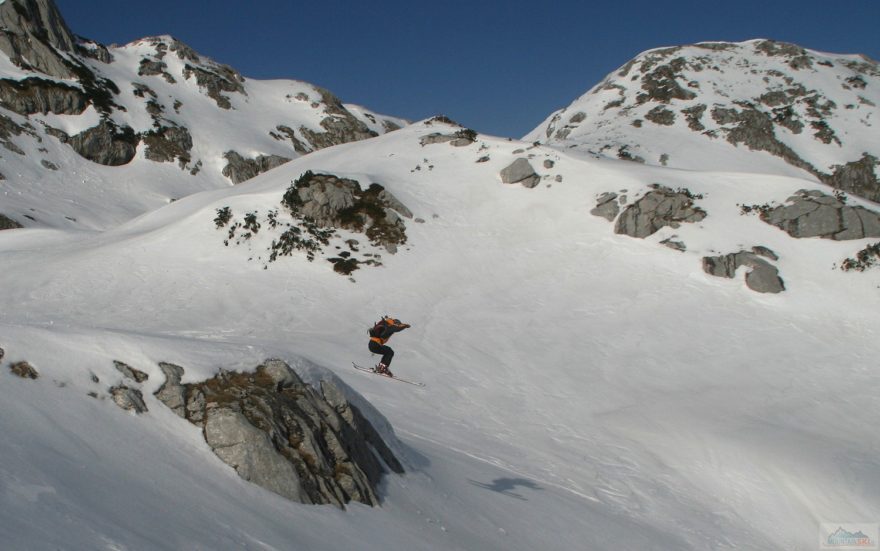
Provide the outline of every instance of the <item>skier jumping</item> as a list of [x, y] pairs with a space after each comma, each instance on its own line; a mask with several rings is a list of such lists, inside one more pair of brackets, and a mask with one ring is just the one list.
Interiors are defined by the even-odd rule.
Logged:
[[390, 347], [385, 344], [394, 333], [401, 331], [411, 326], [387, 315], [377, 322], [369, 332], [370, 338], [368, 345], [369, 350], [373, 353], [382, 355], [381, 361], [375, 368], [375, 372], [389, 377], [394, 377], [388, 367], [393, 359], [394, 352]]

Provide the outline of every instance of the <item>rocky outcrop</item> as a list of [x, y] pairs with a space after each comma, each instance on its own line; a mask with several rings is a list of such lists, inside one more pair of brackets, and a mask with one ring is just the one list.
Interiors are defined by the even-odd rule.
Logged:
[[747, 286], [754, 291], [762, 293], [778, 293], [785, 290], [784, 281], [778, 276], [778, 269], [760, 256], [766, 256], [774, 260], [778, 259], [774, 253], [765, 247], [756, 247], [751, 251], [742, 251], [721, 256], [703, 257], [703, 268], [706, 273], [719, 277], [733, 278], [738, 268], [744, 265], [752, 269], [745, 274], [745, 281]]
[[292, 184], [284, 196], [283, 203], [295, 217], [313, 220], [318, 227], [329, 228], [340, 228], [364, 234], [376, 245], [385, 247], [391, 253], [396, 252], [397, 246], [406, 242], [405, 225], [399, 215], [411, 217], [411, 212], [381, 185], [373, 183], [366, 189], [362, 189], [360, 183], [352, 179], [342, 178], [328, 174], [315, 174], [309, 171]]
[[118, 385], [113, 387], [109, 391], [112, 399], [116, 405], [125, 410], [129, 411], [133, 411], [137, 414], [146, 413], [148, 410], [141, 391], [135, 388], [131, 388], [125, 385]]
[[536, 173], [534, 169], [526, 158], [519, 158], [503, 169], [500, 174], [501, 182], [507, 184], [514, 184], [518, 183], [527, 188], [534, 188], [540, 181], [540, 176]]
[[880, 202], [880, 182], [877, 175], [877, 168], [880, 164], [880, 159], [865, 152], [861, 159], [841, 165], [832, 166], [832, 173], [819, 175], [821, 180], [828, 185], [846, 192], [866, 198], [875, 202]]
[[137, 136], [131, 128], [126, 126], [121, 129], [109, 120], [104, 120], [99, 124], [65, 140], [78, 154], [87, 159], [102, 165], [111, 166], [120, 166], [128, 163], [134, 158], [139, 141]]
[[139, 383], [146, 381], [149, 377], [145, 372], [138, 370], [130, 366], [123, 362], [114, 359], [114, 365], [119, 372], [121, 373], [127, 378]]
[[477, 133], [470, 129], [461, 129], [452, 134], [434, 133], [429, 134], [420, 138], [420, 143], [422, 146], [441, 143], [448, 143], [452, 146], [457, 147], [462, 147], [467, 146], [475, 142], [477, 137]]
[[328, 115], [319, 124], [325, 130], [322, 132], [316, 131], [304, 126], [300, 126], [299, 132], [314, 149], [320, 149], [354, 141], [362, 140], [377, 136], [376, 132], [370, 130], [365, 123], [358, 119], [346, 109], [339, 99], [327, 90], [320, 88], [316, 88], [321, 96], [321, 102], [324, 106], [324, 112]]
[[55, 113], [60, 114], [80, 114], [89, 106], [89, 101], [85, 93], [79, 88], [62, 83], [34, 77], [21, 80], [0, 79], [0, 105], [10, 110], [23, 115]]
[[[224, 109], [231, 109], [232, 107], [229, 97], [223, 93], [235, 93], [247, 95], [243, 85], [244, 79], [240, 74], [229, 66], [213, 63], [208, 66], [186, 64], [183, 71], [184, 78], [188, 79], [194, 75], [197, 83], [200, 88], [204, 89], [206, 94], [214, 100], [218, 106]], [[186, 51], [191, 53], [190, 58], [198, 58], [193, 51], [186, 46]], [[176, 43], [178, 52], [180, 54], [182, 43]]]
[[23, 226], [15, 221], [0, 213], [0, 231], [4, 230], [22, 228]]
[[614, 220], [620, 212], [620, 208], [618, 202], [618, 193], [606, 192], [597, 198], [597, 206], [590, 211], [592, 215], [602, 217], [610, 222]]
[[222, 174], [236, 184], [246, 181], [262, 173], [277, 167], [290, 161], [292, 159], [276, 155], [260, 155], [253, 159], [248, 159], [243, 157], [235, 151], [229, 151], [224, 154], [227, 164], [222, 170]]
[[793, 237], [800, 238], [818, 237], [836, 240], [860, 239], [868, 237], [880, 237], [880, 214], [860, 206], [851, 206], [846, 204], [842, 196], [829, 196], [817, 190], [801, 190], [795, 195], [787, 199], [789, 204], [772, 208], [768, 206], [758, 209], [762, 220], [783, 230]]
[[158, 162], [173, 162], [177, 160], [181, 168], [186, 167], [191, 160], [191, 152], [193, 145], [192, 137], [186, 127], [176, 126], [163, 126], [143, 134], [142, 138], [146, 146], [145, 157], [150, 160]]
[[75, 74], [71, 67], [71, 63], [60, 52], [74, 52], [76, 40], [64, 21], [60, 13], [52, 0], [7, 0], [0, 4], [0, 44], [0, 50], [8, 56], [13, 63], [25, 69], [34, 69], [51, 76], [59, 78], [73, 78]]
[[635, 202], [627, 207], [619, 217], [615, 225], [615, 233], [628, 235], [632, 237], [643, 238], [651, 235], [663, 227], [668, 226], [675, 228], [682, 223], [692, 223], [700, 221], [706, 217], [706, 212], [694, 205], [694, 200], [699, 198], [685, 189], [675, 191], [655, 183], [650, 191]]
[[319, 390], [307, 384], [282, 360], [267, 360], [252, 373], [222, 372], [215, 377], [200, 383], [180, 385], [183, 368], [164, 363], [163, 372], [170, 376], [156, 396], [177, 413], [202, 429], [207, 442], [218, 457], [233, 468], [241, 477], [289, 499], [305, 503], [343, 505], [353, 500], [374, 506], [379, 504], [378, 485], [387, 468], [399, 473], [403, 472], [402, 466], [375, 429], [334, 383], [323, 381]]
[[19, 361], [10, 365], [10, 371], [15, 375], [22, 378], [31, 379], [37, 379], [39, 375], [36, 369], [31, 364], [26, 361]]

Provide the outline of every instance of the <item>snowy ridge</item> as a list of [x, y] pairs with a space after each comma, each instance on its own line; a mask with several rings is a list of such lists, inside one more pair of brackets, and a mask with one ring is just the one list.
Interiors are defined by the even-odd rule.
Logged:
[[[768, 40], [753, 40], [740, 43], [711, 42], [645, 51], [568, 106], [556, 112], [523, 139], [661, 166], [700, 170], [730, 170], [803, 176], [806, 172], [821, 177], [835, 173], [837, 167], [862, 160], [863, 156], [880, 157], [875, 125], [880, 112], [880, 69], [877, 62], [863, 56], [827, 54]], [[870, 166], [875, 189], [877, 177], [876, 167]]]
[[[350, 110], [328, 91], [307, 83], [293, 80], [262, 81], [245, 78], [233, 69], [201, 56], [171, 36], [144, 38], [120, 47], [105, 48], [87, 41], [80, 45], [86, 52], [105, 51], [105, 60], [72, 56], [99, 88], [98, 95], [78, 79], [60, 79], [15, 65], [0, 51], [0, 75], [10, 87], [26, 79], [36, 79], [45, 96], [52, 97], [51, 83], [60, 83], [83, 93], [88, 106], [81, 112], [27, 111], [18, 105], [15, 91], [0, 107], [0, 154], [3, 158], [2, 176], [6, 195], [0, 213], [27, 227], [52, 227], [76, 229], [104, 229], [194, 192], [226, 187], [286, 161], [323, 147], [388, 132], [406, 124], [402, 119], [378, 115], [360, 106]], [[92, 162], [73, 150], [71, 138], [107, 121], [134, 136], [134, 148], [121, 166], [105, 166], [105, 161]], [[230, 151], [240, 156], [238, 165], [229, 159]], [[247, 165], [262, 158], [272, 159], [270, 163]]]
[[[0, 323], [7, 362], [27, 358], [42, 374], [35, 382], [0, 373], [0, 418], [13, 446], [5, 448], [0, 475], [15, 491], [0, 498], [13, 548], [50, 548], [55, 539], [42, 528], [76, 517], [64, 539], [73, 550], [105, 545], [175, 549], [183, 545], [283, 549], [295, 540], [312, 549], [511, 549], [628, 548], [637, 549], [803, 548], [814, 544], [818, 518], [869, 519], [877, 515], [876, 436], [868, 428], [880, 412], [871, 394], [877, 342], [878, 273], [845, 273], [832, 266], [867, 242], [795, 239], [752, 216], [742, 216], [737, 205], [781, 201], [802, 187], [827, 188], [797, 177], [669, 170], [479, 135], [470, 146], [420, 145], [423, 137], [457, 129], [436, 122], [416, 124], [391, 134], [311, 153], [239, 186], [193, 195], [99, 235], [13, 229], [0, 234], [3, 263]], [[292, 504], [244, 483], [209, 453], [193, 427], [173, 416], [145, 392], [150, 412], [135, 418], [85, 394], [95, 386], [88, 370], [109, 381], [112, 357], [154, 374], [156, 362], [174, 360], [195, 377], [208, 377], [220, 367], [243, 368], [268, 356], [330, 369], [386, 416], [403, 443], [408, 475], [389, 478], [382, 508], [351, 507], [344, 513]], [[381, 184], [412, 211], [406, 246], [349, 279], [335, 274], [330, 264], [295, 253], [264, 268], [245, 247], [227, 247], [213, 221], [219, 208], [266, 214], [307, 169]], [[709, 215], [699, 223], [664, 229], [643, 240], [614, 234], [608, 221], [588, 214], [598, 196], [612, 189], [639, 198], [656, 183], [692, 191]], [[774, 297], [748, 291], [740, 279], [715, 279], [700, 268], [701, 255], [756, 245], [773, 248], [788, 290]], [[395, 372], [427, 382], [427, 390], [411, 389], [351, 370], [350, 361], [369, 362], [364, 329], [381, 313], [391, 313], [414, 326], [394, 337]], [[500, 183], [499, 171], [521, 156], [529, 158], [542, 180], [534, 189]], [[673, 233], [688, 244], [684, 254], [657, 244]], [[111, 489], [92, 483], [102, 471], [113, 473]], [[69, 440], [86, 421], [97, 430]], [[37, 446], [59, 451], [33, 458]], [[161, 539], [143, 525], [163, 525]]]

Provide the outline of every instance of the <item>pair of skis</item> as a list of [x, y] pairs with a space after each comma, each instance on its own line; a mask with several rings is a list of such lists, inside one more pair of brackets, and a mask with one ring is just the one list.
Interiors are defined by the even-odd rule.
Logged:
[[396, 376], [391, 376], [383, 374], [378, 372], [373, 368], [364, 367], [352, 362], [353, 367], [358, 370], [377, 375], [398, 381], [416, 386], [423, 387], [426, 385], [424, 383], [412, 381], [405, 379], [400, 378]]

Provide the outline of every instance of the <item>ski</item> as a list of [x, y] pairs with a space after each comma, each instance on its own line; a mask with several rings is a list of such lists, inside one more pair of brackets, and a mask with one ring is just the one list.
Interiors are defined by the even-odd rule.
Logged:
[[390, 379], [420, 387], [424, 387], [427, 386], [423, 383], [400, 378], [396, 376], [389, 376], [381, 374], [376, 372], [374, 368], [369, 368], [359, 365], [354, 362], [351, 363], [355, 369]]

